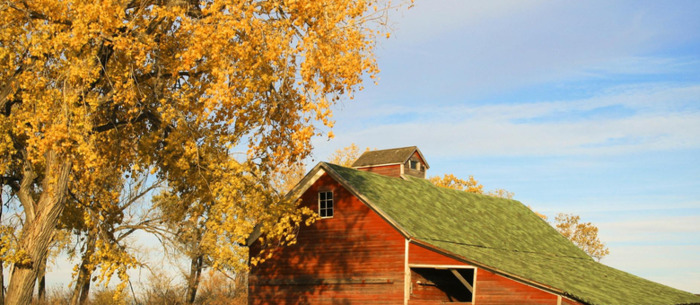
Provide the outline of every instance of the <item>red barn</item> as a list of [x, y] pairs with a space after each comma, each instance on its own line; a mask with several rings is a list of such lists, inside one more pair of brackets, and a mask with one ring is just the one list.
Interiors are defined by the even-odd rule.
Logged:
[[634, 276], [596, 262], [565, 238], [520, 202], [437, 187], [424, 179], [428, 165], [420, 151], [415, 147], [365, 152], [351, 168], [325, 163], [316, 165], [290, 194], [301, 199], [301, 204], [316, 211], [322, 218], [310, 226], [301, 228], [295, 245], [278, 249], [270, 260], [251, 268], [249, 283], [249, 304], [402, 304], [407, 305], [430, 304], [646, 304], [700, 304], [700, 297]]

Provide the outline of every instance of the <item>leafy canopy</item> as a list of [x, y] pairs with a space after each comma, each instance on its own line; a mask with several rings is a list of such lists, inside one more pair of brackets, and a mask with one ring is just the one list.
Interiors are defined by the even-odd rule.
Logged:
[[[212, 0], [103, 0], [10, 0], [0, 3], [0, 171], [13, 196], [21, 202], [24, 226], [16, 247], [26, 251], [30, 262], [41, 261], [46, 254], [48, 232], [56, 229], [59, 216], [68, 205], [74, 209], [90, 208], [92, 213], [76, 213], [86, 227], [102, 222], [122, 220], [114, 205], [119, 200], [122, 178], [151, 173], [166, 181], [169, 190], [181, 198], [196, 198], [196, 206], [187, 211], [217, 213], [207, 220], [217, 235], [206, 240], [222, 265], [232, 266], [242, 255], [238, 248], [257, 223], [265, 230], [288, 231], [273, 225], [272, 217], [278, 217], [287, 206], [274, 206], [267, 199], [252, 205], [253, 199], [270, 198], [259, 192], [279, 166], [288, 166], [306, 157], [311, 152], [311, 136], [322, 134], [318, 125], [333, 127], [331, 105], [358, 88], [364, 73], [373, 77], [378, 71], [372, 53], [376, 31], [368, 21], [383, 20], [376, 1]], [[15, 265], [8, 302], [28, 302], [36, 275], [34, 264]]]

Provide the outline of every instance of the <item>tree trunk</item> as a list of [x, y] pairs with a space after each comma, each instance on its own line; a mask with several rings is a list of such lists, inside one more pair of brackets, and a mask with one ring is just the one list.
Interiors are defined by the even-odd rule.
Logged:
[[[4, 272], [3, 263], [4, 263], [1, 259], [0, 262], [0, 305], [4, 305], [5, 294], [4, 277]], [[1, 210], [1, 206], [0, 208]]]
[[46, 300], [45, 287], [45, 281], [46, 267], [48, 256], [48, 254], [42, 261], [39, 267], [39, 271], [38, 272], [39, 276], [38, 285], [38, 300], [40, 304], [44, 304]]
[[97, 233], [93, 230], [89, 230], [84, 252], [81, 259], [81, 263], [78, 276], [75, 285], [73, 294], [71, 298], [70, 305], [79, 305], [87, 304], [89, 293], [92, 273], [95, 269], [90, 267], [90, 260], [95, 250], [95, 246], [97, 237]]
[[191, 265], [190, 274], [188, 279], [186, 300], [185, 301], [186, 304], [193, 304], [195, 300], [200, 280], [201, 272], [203, 268], [203, 259], [202, 255], [191, 258]]
[[[18, 245], [28, 256], [29, 262], [21, 264], [15, 264], [11, 276], [10, 283], [5, 301], [9, 305], [27, 305], [31, 304], [35, 283], [39, 273], [39, 265], [46, 258], [53, 234], [55, 230], [60, 216], [65, 206], [65, 197], [71, 165], [67, 160], [60, 160], [55, 153], [49, 152], [46, 156], [46, 161], [45, 177], [42, 182], [42, 192], [37, 203], [34, 203], [30, 196], [19, 196], [27, 216]], [[29, 186], [23, 182], [22, 191], [30, 194]]]
[[[4, 277], [4, 266], [3, 268], [4, 261], [0, 259], [0, 305], [4, 305], [5, 294]], [[2, 219], [2, 202], [0, 202], [0, 222]], [[1, 185], [0, 185], [0, 190], [5, 186]]]

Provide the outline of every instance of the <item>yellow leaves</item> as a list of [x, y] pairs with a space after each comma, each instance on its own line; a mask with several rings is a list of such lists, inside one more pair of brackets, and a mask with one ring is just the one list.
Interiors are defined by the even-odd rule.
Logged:
[[[487, 195], [502, 198], [509, 199], [513, 199], [514, 193], [506, 190], [504, 189], [496, 189], [490, 191], [486, 193]], [[540, 214], [536, 212], [540, 217], [544, 216]], [[542, 217], [546, 219], [546, 216]]]
[[[88, 227], [119, 223], [124, 216], [115, 211], [125, 178], [152, 173], [168, 179], [167, 185], [188, 204], [187, 209], [173, 211], [171, 217], [184, 217], [191, 225], [206, 228], [203, 239], [212, 243], [204, 247], [217, 267], [239, 268], [246, 253], [240, 245], [257, 225], [279, 244], [293, 244], [295, 229], [316, 219], [310, 210], [297, 210], [294, 202], [283, 202], [271, 188], [270, 177], [310, 155], [312, 137], [321, 134], [319, 126], [333, 127], [332, 106], [341, 98], [359, 90], [363, 75], [375, 76], [378, 71], [373, 55], [375, 27], [367, 16], [376, 1], [330, 1], [232, 2], [218, 0], [198, 2], [168, 1], [133, 7], [130, 1], [73, 1], [45, 0], [9, 2], [28, 11], [0, 10], [3, 29], [0, 33], [0, 86], [8, 85], [10, 93], [6, 97], [17, 101], [0, 120], [0, 169], [4, 173], [21, 173], [19, 166], [25, 162], [40, 171], [46, 166], [46, 152], [54, 152], [72, 163], [69, 191], [75, 198], [67, 201], [67, 210], [92, 212], [76, 214], [71, 221]], [[92, 262], [101, 266], [103, 280], [138, 264], [132, 257], [104, 240]], [[23, 155], [18, 157], [15, 143], [20, 143]], [[29, 190], [40, 196], [41, 188]]]
[[434, 176], [429, 178], [430, 182], [437, 186], [442, 187], [454, 189], [472, 193], [483, 194], [483, 187], [473, 176], [469, 176], [467, 180], [460, 179], [452, 174], [445, 174], [442, 178], [438, 176]]
[[14, 226], [4, 225], [0, 225], [0, 260], [8, 263], [12, 263], [22, 265], [31, 264], [31, 258], [24, 249], [18, 249], [16, 232], [16, 228]]
[[[352, 145], [337, 150], [328, 158], [328, 162], [333, 164], [342, 165], [340, 166], [350, 167], [354, 162], [361, 154], [361, 153], [358, 147], [355, 143], [350, 144]], [[368, 151], [371, 149], [368, 147], [363, 150]]]
[[555, 227], [563, 236], [571, 241], [589, 255], [599, 261], [600, 259], [609, 254], [609, 249], [598, 239], [598, 228], [590, 222], [584, 223], [580, 223], [580, 216], [571, 214], [559, 213], [555, 218]]

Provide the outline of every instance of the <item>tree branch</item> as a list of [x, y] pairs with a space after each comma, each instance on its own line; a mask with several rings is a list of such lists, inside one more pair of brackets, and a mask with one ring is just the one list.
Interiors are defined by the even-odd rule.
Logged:
[[25, 159], [23, 167], [23, 175], [19, 190], [17, 193], [19, 199], [24, 208], [26, 218], [25, 222], [30, 223], [32, 222], [36, 215], [36, 203], [31, 194], [31, 189], [35, 179], [38, 177], [29, 161]]
[[93, 127], [91, 134], [103, 132], [111, 130], [119, 127], [125, 125], [132, 124], [145, 121], [146, 120], [150, 121], [157, 129], [161, 125], [161, 121], [158, 116], [148, 111], [144, 111], [136, 117], [130, 120], [124, 121], [111, 122], [100, 126]]

